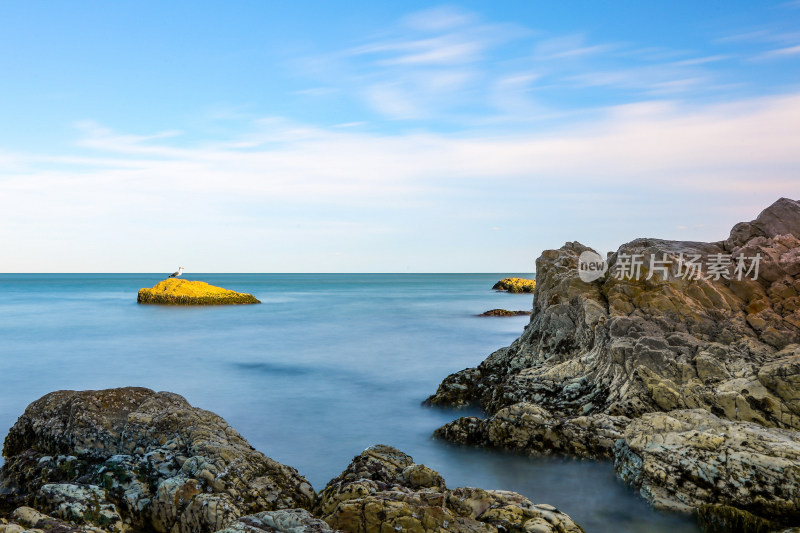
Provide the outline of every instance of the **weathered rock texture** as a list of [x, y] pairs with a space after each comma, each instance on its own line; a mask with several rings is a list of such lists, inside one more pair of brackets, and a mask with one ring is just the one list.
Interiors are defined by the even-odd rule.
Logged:
[[151, 288], [143, 288], [138, 291], [137, 302], [141, 304], [190, 305], [221, 305], [244, 304], [254, 304], [261, 303], [252, 294], [241, 293], [210, 285], [204, 282], [173, 278], [170, 278], [160, 282]]
[[[437, 429], [436, 436], [459, 442], [544, 453], [558, 452], [584, 456], [618, 456], [618, 465], [624, 477], [641, 486], [644, 494], [660, 505], [694, 508], [704, 502], [730, 505], [764, 515], [777, 513], [783, 523], [800, 523], [800, 500], [788, 492], [767, 500], [765, 484], [771, 479], [781, 486], [797, 482], [795, 457], [765, 455], [757, 438], [725, 439], [725, 455], [762, 456], [763, 461], [753, 461], [749, 484], [734, 489], [726, 485], [735, 471], [721, 470], [710, 485], [674, 489], [673, 483], [687, 483], [703, 466], [705, 444], [687, 437], [679, 442], [687, 455], [683, 462], [671, 464], [674, 456], [637, 448], [630, 427], [646, 432], [644, 414], [677, 411], [706, 419], [692, 421], [710, 435], [760, 430], [778, 440], [800, 436], [800, 237], [800, 202], [783, 198], [768, 208], [752, 222], [737, 224], [726, 241], [709, 243], [638, 239], [624, 245], [608, 257], [608, 273], [594, 282], [583, 282], [578, 274], [578, 257], [590, 249], [576, 242], [543, 253], [537, 261], [537, 281], [531, 321], [519, 339], [489, 356], [481, 365], [448, 376], [426, 403], [433, 405], [462, 406], [478, 403], [488, 414], [488, 419], [464, 418]], [[636, 457], [673, 474], [634, 474]], [[740, 255], [749, 269], [760, 255], [757, 279], [752, 271], [735, 272]], [[701, 280], [688, 273], [694, 255], [700, 256]], [[715, 274], [712, 264], [731, 262], [725, 276]], [[643, 260], [638, 275], [630, 267], [632, 256]], [[664, 438], [665, 432], [655, 429], [648, 447]], [[689, 425], [684, 413], [672, 417]], [[627, 445], [614, 448], [619, 438]], [[748, 499], [764, 503], [744, 505]]]
[[304, 509], [290, 509], [288, 510], [270, 511], [241, 517], [224, 529], [217, 533], [330, 533], [334, 531], [328, 524], [314, 516]]
[[626, 428], [625, 439], [618, 442], [615, 465], [621, 477], [640, 488], [657, 507], [686, 511], [710, 503], [731, 505], [758, 515], [785, 521], [796, 518], [797, 504], [800, 498], [800, 440], [796, 431], [771, 428], [748, 422], [735, 422], [719, 418], [703, 410], [696, 409], [647, 414], [635, 420]]
[[23, 506], [15, 510], [10, 517], [10, 521], [5, 519], [0, 518], [0, 533], [109, 533], [109, 531], [85, 524], [81, 525], [67, 522], [44, 514], [32, 508]]
[[315, 513], [332, 527], [353, 533], [393, 533], [399, 531], [411, 533], [427, 533], [431, 532], [494, 533], [498, 531], [575, 533], [584, 531], [567, 516], [550, 505], [536, 505], [526, 498], [514, 492], [468, 488], [447, 489], [443, 478], [436, 472], [423, 465], [416, 464], [411, 457], [392, 447], [380, 445], [369, 448], [355, 458], [345, 471], [327, 485], [320, 495]]
[[0, 533], [151, 533], [335, 533], [384, 533], [499, 532], [577, 533], [583, 531], [566, 515], [548, 505], [536, 505], [517, 493], [469, 488], [447, 490], [441, 475], [396, 449], [382, 445], [371, 447], [355, 458], [348, 468], [317, 496], [305, 479], [290, 467], [275, 462], [254, 449], [218, 415], [191, 406], [179, 395], [140, 388], [125, 388], [100, 391], [58, 391], [45, 396], [30, 405], [9, 432], [2, 452], [7, 461], [0, 472]]
[[58, 391], [45, 396], [30, 405], [9, 432], [2, 451], [6, 461], [0, 472], [0, 498], [6, 511], [22, 506], [31, 506], [54, 517], [78, 523], [88, 523], [109, 531], [124, 531], [129, 528], [178, 533], [214, 532], [241, 516], [265, 511], [289, 508], [309, 508], [314, 504], [315, 494], [309, 483], [292, 468], [276, 462], [257, 451], [218, 415], [191, 406], [179, 395], [140, 388], [124, 388], [99, 391]]

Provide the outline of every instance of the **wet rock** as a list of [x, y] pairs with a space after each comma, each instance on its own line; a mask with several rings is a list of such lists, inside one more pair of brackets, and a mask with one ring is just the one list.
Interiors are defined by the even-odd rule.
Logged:
[[218, 415], [191, 406], [179, 395], [140, 388], [122, 388], [99, 391], [60, 391], [49, 394], [32, 403], [11, 429], [5, 441], [3, 452], [6, 461], [0, 472], [0, 493], [6, 510], [22, 506], [40, 506], [70, 519], [84, 520], [88, 523], [105, 523], [115, 531], [121, 528], [117, 515], [133, 527], [173, 533], [214, 532], [242, 515], [287, 508], [311, 508], [315, 495], [309, 483], [292, 468], [273, 461], [256, 450]]
[[504, 491], [490, 491], [474, 488], [459, 488], [448, 490], [441, 476], [429, 468], [414, 463], [411, 457], [389, 446], [379, 445], [369, 448], [355, 458], [344, 472], [329, 483], [321, 494], [315, 512], [331, 527], [354, 533], [403, 531], [414, 533], [437, 532], [495, 532], [499, 531], [564, 532], [583, 532], [567, 515], [548, 505], [536, 505], [526, 498], [516, 493]]

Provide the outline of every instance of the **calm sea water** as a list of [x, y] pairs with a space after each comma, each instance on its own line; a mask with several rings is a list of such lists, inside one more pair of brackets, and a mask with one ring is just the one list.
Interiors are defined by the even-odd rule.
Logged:
[[318, 490], [345, 468], [354, 455], [373, 443], [391, 444], [441, 473], [450, 487], [467, 485], [518, 491], [538, 503], [549, 503], [569, 514], [589, 532], [698, 532], [692, 519], [653, 511], [637, 494], [614, 477], [611, 463], [519, 456], [451, 446], [429, 438], [435, 428], [465, 413], [420, 407], [421, 403], [447, 374], [479, 363], [492, 351], [513, 341], [522, 331], [529, 317], [494, 318], [473, 316], [491, 308], [531, 309], [531, 296], [500, 293], [489, 290], [500, 274], [387, 275], [243, 274], [214, 274], [185, 276], [256, 295], [264, 305], [217, 307], [169, 307], [136, 305], [136, 290], [154, 284], [164, 276], [143, 274], [27, 275], [1, 274], [0, 285], [0, 438], [30, 402], [56, 389], [95, 389], [133, 385], [180, 393], [194, 405], [217, 412], [266, 455], [297, 468]]

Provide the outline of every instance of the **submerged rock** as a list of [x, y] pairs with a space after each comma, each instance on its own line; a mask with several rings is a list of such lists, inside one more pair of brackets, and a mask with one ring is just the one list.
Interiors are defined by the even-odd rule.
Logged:
[[3, 447], [5, 463], [0, 471], [0, 497], [6, 511], [21, 506], [33, 506], [66, 520], [94, 525], [110, 531], [124, 531], [127, 526], [171, 533], [213, 532], [241, 516], [264, 511], [288, 508], [311, 508], [316, 498], [310, 484], [291, 467], [278, 463], [257, 451], [218, 415], [191, 406], [180, 395], [141, 388], [122, 388], [99, 391], [60, 391], [49, 394], [32, 403], [11, 429]]
[[529, 293], [533, 292], [536, 286], [536, 280], [532, 279], [516, 278], [504, 278], [497, 282], [492, 288], [493, 290], [506, 291], [513, 293]]
[[219, 305], [242, 304], [252, 304], [261, 303], [252, 294], [241, 293], [210, 285], [204, 282], [173, 278], [169, 278], [160, 282], [151, 288], [143, 288], [138, 291], [137, 303], [144, 304], [191, 305]]
[[521, 495], [513, 492], [472, 488], [447, 489], [443, 478], [436, 472], [423, 465], [416, 464], [411, 457], [392, 447], [379, 445], [369, 448], [356, 457], [342, 474], [330, 482], [321, 493], [315, 512], [332, 527], [353, 533], [388, 532], [429, 533], [446, 531], [467, 533], [509, 531], [576, 533], [583, 532], [567, 515], [548, 505], [537, 505]]
[[512, 316], [526, 316], [532, 313], [529, 311], [517, 310], [519, 311], [511, 311], [503, 309], [492, 309], [478, 315], [477, 316], [507, 317]]
[[[777, 440], [800, 437], [800, 202], [783, 198], [762, 212], [755, 221], [735, 225], [728, 240], [712, 243], [638, 239], [624, 245], [606, 259], [608, 272], [593, 281], [584, 281], [579, 274], [579, 257], [594, 251], [576, 242], [543, 252], [537, 263], [537, 285], [530, 324], [512, 345], [495, 351], [476, 368], [468, 368], [447, 377], [425, 404], [461, 407], [478, 403], [488, 414], [487, 419], [463, 418], [438, 429], [435, 436], [456, 442], [542, 453], [562, 453], [581, 456], [637, 456], [628, 425], [641, 429], [646, 414], [688, 410], [708, 422], [711, 434], [735, 431], [722, 423], [758, 428]], [[722, 469], [715, 483], [677, 498], [687, 511], [706, 503], [730, 505], [772, 518], [774, 512], [791, 522], [797, 510], [785, 505], [780, 494], [757, 505], [745, 504], [748, 497], [756, 498], [769, 479], [793, 495], [787, 484], [796, 483], [799, 460], [793, 454], [779, 471], [771, 471], [772, 463], [753, 462], [749, 486], [735, 490], [727, 485], [737, 473]], [[684, 494], [672, 484], [688, 483], [697, 464], [689, 459], [672, 464], [673, 475], [622, 476], [647, 488], [643, 494], [658, 504], [664, 490]], [[726, 443], [729, 453], [754, 454], [750, 447]], [[693, 442], [689, 439], [679, 445], [688, 452]], [[625, 444], [615, 448], [614, 440], [622, 439]]]

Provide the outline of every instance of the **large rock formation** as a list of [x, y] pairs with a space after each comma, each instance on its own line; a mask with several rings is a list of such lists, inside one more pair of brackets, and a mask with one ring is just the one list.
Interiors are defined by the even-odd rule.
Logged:
[[154, 287], [140, 289], [137, 296], [137, 303], [144, 304], [189, 305], [217, 305], [250, 304], [261, 303], [252, 294], [241, 293], [211, 285], [201, 281], [193, 281], [182, 279], [170, 278], [157, 283]]
[[288, 508], [309, 508], [314, 504], [315, 494], [310, 484], [292, 468], [276, 462], [257, 451], [218, 415], [191, 406], [179, 395], [140, 388], [124, 388], [99, 391], [60, 391], [49, 394], [31, 404], [9, 432], [2, 450], [6, 461], [0, 472], [0, 495], [5, 510], [28, 505], [63, 520], [89, 523], [110, 531], [125, 531], [130, 528], [177, 533], [214, 532], [238, 517], [256, 512]]
[[[616, 456], [621, 475], [642, 487], [643, 494], [660, 505], [691, 509], [706, 501], [779, 517], [781, 523], [800, 523], [800, 500], [788, 493], [759, 505], [744, 505], [744, 501], [762, 494], [767, 479], [796, 482], [796, 455], [753, 461], [750, 484], [728, 489], [723, 480], [737, 474], [732, 470], [720, 470], [717, 489], [710, 485], [693, 492], [692, 499], [670, 485], [683, 482], [705, 463], [703, 441], [686, 437], [679, 444], [687, 452], [682, 462], [665, 464], [676, 457], [648, 448], [665, 437], [660, 428], [641, 450], [632, 432], [646, 430], [644, 414], [678, 410], [706, 420], [703, 431], [712, 434], [746, 433], [758, 427], [779, 441], [800, 436], [800, 270], [800, 202], [783, 198], [768, 208], [752, 222], [737, 224], [726, 241], [709, 243], [638, 239], [624, 245], [607, 258], [607, 273], [594, 281], [583, 281], [579, 271], [580, 254], [591, 255], [595, 252], [576, 242], [543, 253], [537, 261], [537, 285], [530, 324], [512, 345], [494, 352], [476, 368], [467, 369], [447, 377], [427, 404], [454, 406], [478, 404], [490, 415], [485, 419], [465, 417], [437, 430], [436, 435], [453, 441], [542, 453], [556, 452], [582, 456]], [[725, 451], [755, 457], [764, 455], [761, 440], [725, 440]], [[635, 474], [638, 459], [672, 474]], [[689, 425], [684, 413], [672, 417]], [[772, 471], [775, 460], [783, 466]], [[627, 444], [615, 447], [617, 439]]]

